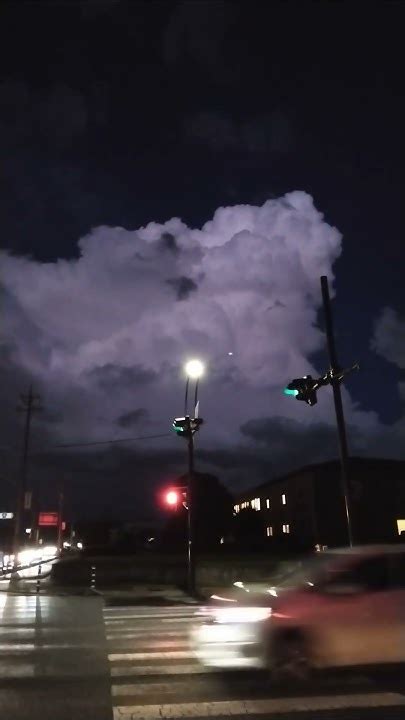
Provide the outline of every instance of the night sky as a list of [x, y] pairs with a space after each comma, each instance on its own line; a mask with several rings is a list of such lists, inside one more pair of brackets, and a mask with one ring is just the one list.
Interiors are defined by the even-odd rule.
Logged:
[[[338, 456], [331, 391], [324, 388], [314, 409], [283, 395], [282, 388], [293, 377], [327, 370], [319, 277], [326, 273], [333, 287], [337, 345], [342, 366], [360, 361], [362, 368], [347, 381], [343, 397], [352, 454], [405, 458], [405, 283], [403, 147], [404, 110], [402, 60], [404, 7], [402, 2], [241, 2], [201, 0], [174, 2], [108, 0], [3, 2], [0, 8], [0, 193], [2, 314], [1, 357], [3, 392], [0, 445], [2, 493], [12, 496], [21, 442], [21, 416], [15, 411], [19, 396], [32, 382], [44, 409], [33, 418], [30, 481], [49, 505], [57, 479], [63, 479], [72, 516], [147, 517], [156, 508], [156, 489], [185, 470], [185, 449], [170, 429], [173, 416], [183, 414], [183, 361], [198, 355], [208, 366], [201, 388], [201, 413], [206, 421], [197, 441], [198, 467], [215, 473], [234, 491], [300, 465]], [[84, 443], [168, 434], [154, 439], [80, 447]]]

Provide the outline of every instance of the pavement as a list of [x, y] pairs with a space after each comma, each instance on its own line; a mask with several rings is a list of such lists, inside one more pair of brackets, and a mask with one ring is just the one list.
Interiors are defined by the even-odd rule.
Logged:
[[[199, 665], [188, 642], [189, 631], [194, 622], [198, 605], [194, 602], [172, 601], [169, 593], [152, 605], [153, 592], [160, 594], [156, 586], [149, 594], [147, 604], [134, 604], [134, 592], [131, 602], [126, 603], [122, 595], [92, 596], [21, 595], [0, 593], [0, 718], [19, 720], [150, 720], [238, 717], [269, 715], [274, 720], [397, 720], [405, 716], [405, 697], [391, 682], [377, 688], [373, 679], [363, 676], [340, 680], [331, 678], [304, 693], [276, 692], [263, 672], [215, 672]], [[145, 596], [145, 588], [140, 588], [138, 599]]]
[[0, 596], [0, 718], [7, 720], [111, 720], [111, 701], [108, 662], [105, 649], [105, 635], [102, 611], [104, 602], [98, 597], [56, 597], [19, 595], [2, 592]]

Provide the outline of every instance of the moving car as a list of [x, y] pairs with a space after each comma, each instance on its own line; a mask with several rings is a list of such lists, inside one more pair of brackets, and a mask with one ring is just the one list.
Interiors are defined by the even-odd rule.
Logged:
[[278, 679], [292, 678], [304, 679], [312, 668], [317, 669], [397, 663], [405, 662], [405, 547], [393, 545], [389, 546], [369, 546], [321, 552], [305, 560], [294, 570], [274, 586], [248, 586], [239, 581], [231, 594], [217, 600], [203, 611], [199, 623], [192, 631], [192, 643], [197, 657], [206, 666], [227, 668], [268, 667]]

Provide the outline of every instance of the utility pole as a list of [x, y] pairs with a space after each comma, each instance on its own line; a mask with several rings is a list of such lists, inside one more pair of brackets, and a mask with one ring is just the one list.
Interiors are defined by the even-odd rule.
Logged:
[[20, 395], [22, 406], [16, 408], [20, 411], [25, 413], [25, 417], [21, 463], [17, 494], [16, 513], [15, 517], [13, 550], [16, 562], [20, 546], [22, 525], [24, 516], [25, 506], [27, 478], [27, 470], [32, 413], [39, 410], [41, 407], [35, 404], [39, 399], [39, 395], [33, 394], [32, 383], [29, 387], [28, 395]]
[[194, 520], [194, 434], [192, 430], [190, 418], [188, 418], [189, 422], [188, 437], [188, 474], [187, 497], [187, 515], [188, 537], [188, 562], [187, 566], [188, 574], [188, 591], [191, 596], [195, 596], [195, 563]]
[[58, 507], [58, 528], [57, 547], [59, 552], [63, 551], [62, 550], [63, 544], [63, 518], [64, 498], [63, 487], [61, 483], [59, 490]]
[[[182, 437], [187, 440], [188, 454], [188, 478], [186, 498], [187, 504], [187, 579], [188, 591], [191, 596], [194, 596], [196, 591], [195, 552], [195, 507], [194, 509], [195, 495], [194, 448], [194, 435], [203, 423], [203, 419], [199, 417], [199, 404], [198, 397], [199, 379], [204, 371], [204, 365], [198, 360], [190, 360], [185, 367], [187, 378], [185, 390], [184, 410], [185, 414], [184, 417], [174, 419], [172, 426], [178, 436]], [[190, 417], [187, 410], [188, 402], [188, 395], [190, 379], [195, 381], [194, 404], [194, 417]]]
[[341, 369], [338, 362], [334, 335], [332, 314], [327, 276], [320, 276], [325, 323], [330, 369], [330, 383], [332, 386], [339, 441], [341, 474], [341, 485], [344, 502], [347, 526], [348, 540], [351, 548], [353, 545], [353, 539], [351, 506], [350, 491], [348, 479], [348, 449], [344, 416], [339, 375]]

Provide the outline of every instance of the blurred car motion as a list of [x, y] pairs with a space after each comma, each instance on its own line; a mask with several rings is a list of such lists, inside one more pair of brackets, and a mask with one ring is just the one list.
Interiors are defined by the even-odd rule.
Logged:
[[306, 679], [311, 669], [374, 665], [405, 662], [405, 548], [397, 546], [369, 546], [321, 552], [303, 561], [292, 571], [280, 579], [275, 586], [253, 585], [237, 582], [226, 597], [212, 596], [212, 605], [202, 611], [199, 624], [192, 630], [191, 641], [197, 657], [206, 666], [222, 668], [268, 668], [276, 679]]

